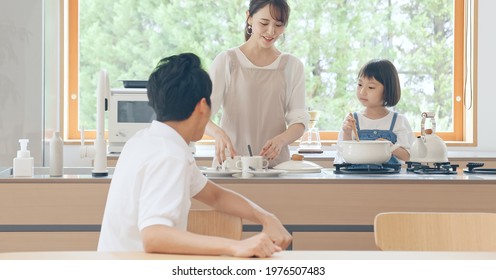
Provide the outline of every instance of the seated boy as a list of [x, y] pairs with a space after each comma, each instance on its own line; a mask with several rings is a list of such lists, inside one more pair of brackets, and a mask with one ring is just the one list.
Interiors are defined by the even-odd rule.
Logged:
[[[291, 241], [291, 236], [276, 217], [241, 195], [226, 189], [208, 180], [197, 167], [188, 145], [192, 141], [200, 141], [211, 115], [210, 100], [212, 84], [208, 74], [202, 69], [200, 59], [194, 54], [186, 53], [162, 59], [149, 77], [147, 90], [150, 105], [154, 110], [158, 119], [151, 123], [150, 127], [139, 132], [126, 143], [118, 160], [112, 180], [107, 200], [98, 247], [98, 251], [143, 251], [153, 253], [195, 254], [208, 255], [228, 255], [238, 257], [269, 257], [275, 252], [285, 249]], [[186, 231], [187, 219], [191, 204], [192, 197], [219, 211], [263, 224], [263, 231], [255, 236], [242, 240], [232, 240], [224, 238], [194, 234]]]

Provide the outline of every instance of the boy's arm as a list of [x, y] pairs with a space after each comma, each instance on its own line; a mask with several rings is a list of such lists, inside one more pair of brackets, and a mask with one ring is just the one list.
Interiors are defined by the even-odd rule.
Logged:
[[145, 228], [141, 231], [141, 235], [145, 252], [150, 253], [188, 254], [207, 255], [227, 255], [237, 257], [269, 257], [274, 253], [282, 249], [273, 243], [266, 233], [259, 234], [244, 240], [234, 240], [225, 238], [201, 235], [183, 231], [169, 226], [161, 225], [153, 225]]
[[259, 206], [238, 193], [224, 188], [208, 180], [207, 184], [194, 198], [210, 206], [216, 210], [222, 212], [245, 219], [262, 224], [263, 226], [263, 232], [267, 233], [274, 243], [283, 249], [287, 248], [291, 242], [292, 238], [291, 236], [275, 215], [266, 211]]

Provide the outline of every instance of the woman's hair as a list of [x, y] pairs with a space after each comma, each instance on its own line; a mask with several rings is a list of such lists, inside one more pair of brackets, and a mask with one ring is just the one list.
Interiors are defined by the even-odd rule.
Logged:
[[399, 101], [401, 97], [401, 88], [398, 73], [394, 65], [389, 60], [383, 59], [373, 59], [364, 65], [360, 70], [358, 74], [358, 78], [373, 78], [379, 82], [384, 86], [384, 106], [389, 107], [395, 106]]
[[199, 57], [191, 53], [184, 53], [161, 59], [151, 74], [148, 81], [147, 88], [147, 93], [149, 101], [149, 105], [154, 109], [158, 121], [162, 122], [167, 121], [181, 121], [190, 117], [198, 102], [204, 97], [210, 107], [211, 104], [210, 97], [212, 89], [212, 82], [207, 72], [202, 69]]
[[[249, 5], [248, 14], [250, 18], [261, 9], [265, 7], [266, 5], [270, 5], [270, 12], [271, 16], [284, 24], [284, 26], [287, 26], [290, 12], [290, 8], [286, 1], [287, 0], [251, 0]], [[248, 27], [250, 26], [247, 18], [245, 26], [245, 42], [251, 37], [251, 32]]]

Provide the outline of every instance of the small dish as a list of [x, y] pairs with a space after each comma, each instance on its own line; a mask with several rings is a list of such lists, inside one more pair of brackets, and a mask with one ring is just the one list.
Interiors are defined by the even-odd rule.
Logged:
[[214, 168], [208, 168], [206, 169], [201, 170], [201, 171], [203, 174], [209, 177], [230, 177], [234, 175], [234, 174], [241, 173], [241, 171], [237, 170], [218, 170]]
[[288, 171], [283, 170], [267, 169], [263, 169], [261, 170], [252, 170], [248, 171], [248, 173], [253, 175], [256, 177], [276, 177], [287, 172]]

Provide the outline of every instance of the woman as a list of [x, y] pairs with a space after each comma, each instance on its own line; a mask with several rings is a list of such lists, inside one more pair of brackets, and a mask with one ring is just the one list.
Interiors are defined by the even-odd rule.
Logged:
[[251, 0], [248, 11], [246, 12], [245, 43], [240, 46], [220, 53], [214, 60], [210, 71], [210, 75], [213, 82], [212, 99], [212, 110], [213, 116], [222, 105], [223, 110], [220, 127], [210, 121], [205, 132], [216, 140], [216, 151], [214, 163], [221, 164], [226, 158], [226, 150], [230, 157], [249, 154], [248, 144], [252, 153], [264, 156], [269, 160], [271, 166], [289, 160], [289, 150], [288, 145], [301, 137], [309, 119], [305, 103], [305, 91], [304, 68], [300, 60], [289, 54], [280, 52], [274, 44], [283, 34], [288, 23], [290, 8], [285, 0]]

